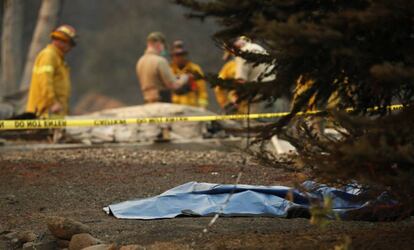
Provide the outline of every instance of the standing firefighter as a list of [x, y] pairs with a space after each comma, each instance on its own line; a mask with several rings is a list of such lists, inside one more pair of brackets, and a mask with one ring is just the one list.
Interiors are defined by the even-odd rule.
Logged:
[[175, 91], [172, 97], [173, 103], [177, 104], [186, 105], [204, 108], [207, 108], [208, 104], [208, 95], [206, 87], [206, 82], [202, 79], [203, 75], [203, 72], [200, 66], [192, 62], [188, 58], [188, 52], [185, 47], [182, 41], [179, 40], [174, 42], [173, 47], [171, 52], [172, 56], [172, 60], [171, 67], [175, 75], [179, 78], [184, 75], [188, 75], [189, 79], [188, 89], [180, 91]]
[[52, 42], [37, 55], [33, 69], [26, 111], [29, 112], [36, 113], [36, 115], [45, 117], [50, 115], [61, 116], [67, 115], [69, 110], [68, 106], [71, 88], [69, 68], [65, 62], [64, 57], [76, 44], [75, 40], [76, 36], [76, 31], [72, 26], [66, 25], [62, 25], [51, 33]]
[[183, 77], [183, 78], [177, 80], [172, 71], [166, 58], [162, 56], [166, 49], [166, 40], [164, 35], [159, 32], [153, 32], [148, 35], [147, 40], [147, 48], [144, 54], [137, 63], [136, 67], [136, 71], [144, 98], [145, 103], [166, 102], [171, 102], [171, 91], [179, 89], [188, 84], [188, 78]]
[[[272, 72], [274, 66], [270, 64], [260, 63], [262, 64], [256, 64], [249, 61], [239, 56], [235, 58], [236, 64], [236, 74], [235, 78], [241, 83], [252, 82], [256, 82], [272, 80], [276, 77]], [[249, 38], [243, 36], [238, 38], [234, 44], [240, 51], [247, 53], [258, 54], [258, 55], [262, 54], [264, 55], [268, 54], [264, 48], [257, 44], [252, 42]]]
[[[269, 64], [263, 63], [259, 64], [247, 61], [247, 60], [239, 56], [237, 56], [235, 60], [236, 65], [235, 76], [236, 81], [241, 84], [250, 83], [258, 83], [273, 80], [277, 77], [273, 71], [274, 69], [274, 64]], [[241, 36], [235, 41], [234, 46], [240, 50], [241, 52], [259, 55], [266, 55], [268, 54], [266, 50], [258, 44], [254, 43], [248, 38], [244, 36]], [[251, 112], [260, 112], [264, 109], [259, 104], [255, 103], [255, 104], [250, 105]], [[233, 102], [238, 103], [238, 100]]]
[[[247, 113], [247, 105], [245, 101], [238, 103], [232, 102], [238, 99], [235, 91], [229, 91], [220, 87], [221, 86], [215, 86], [214, 90], [216, 97], [218, 103], [222, 109], [226, 114], [231, 114], [236, 113], [243, 114]], [[221, 69], [219, 73], [218, 77], [223, 80], [235, 80], [236, 72], [236, 62], [233, 55], [230, 51], [226, 50], [223, 56], [223, 60], [226, 62]]]

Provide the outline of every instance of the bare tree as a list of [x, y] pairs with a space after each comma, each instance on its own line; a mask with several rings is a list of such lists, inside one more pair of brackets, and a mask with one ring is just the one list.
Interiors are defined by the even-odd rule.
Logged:
[[5, 96], [12, 93], [18, 89], [20, 79], [22, 70], [22, 38], [23, 16], [23, 0], [3, 0], [4, 7], [3, 24], [3, 30], [1, 39], [2, 43], [2, 54], [1, 61], [2, 69], [0, 91], [0, 96]]
[[20, 86], [20, 90], [25, 91], [29, 88], [32, 70], [34, 63], [35, 58], [40, 51], [47, 43], [49, 38], [49, 34], [57, 24], [62, 4], [62, 0], [42, 0], [42, 4], [39, 13], [36, 26], [26, 61], [24, 72]]

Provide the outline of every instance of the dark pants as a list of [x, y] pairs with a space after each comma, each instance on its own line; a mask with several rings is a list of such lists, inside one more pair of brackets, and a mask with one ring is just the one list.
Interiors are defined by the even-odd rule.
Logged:
[[170, 90], [161, 90], [160, 92], [159, 90], [159, 95], [158, 99], [154, 99], [146, 100], [145, 101], [146, 104], [159, 102], [164, 103], [172, 103], [172, 94]]
[[163, 90], [159, 92], [160, 99], [159, 102], [167, 103], [171, 103], [172, 101], [172, 94], [170, 90]]

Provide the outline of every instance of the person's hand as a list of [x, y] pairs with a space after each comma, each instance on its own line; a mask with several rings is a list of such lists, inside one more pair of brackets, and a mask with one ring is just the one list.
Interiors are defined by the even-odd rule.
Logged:
[[236, 93], [236, 91], [231, 91], [229, 94], [229, 98], [231, 103], [236, 104], [238, 103], [238, 97]]
[[237, 113], [239, 107], [238, 106], [236, 103], [228, 103], [226, 106], [225, 104], [224, 111], [226, 114], [233, 114]]
[[49, 110], [51, 114], [56, 114], [60, 113], [63, 109], [63, 107], [59, 102], [55, 102], [50, 108]]
[[176, 82], [178, 86], [177, 85], [177, 89], [178, 89], [189, 83], [190, 79], [190, 75], [188, 74], [182, 74], [177, 77], [177, 81]]
[[177, 77], [176, 86], [173, 92], [178, 95], [184, 95], [192, 91], [191, 81], [192, 81], [191, 75], [187, 74], [183, 74]]

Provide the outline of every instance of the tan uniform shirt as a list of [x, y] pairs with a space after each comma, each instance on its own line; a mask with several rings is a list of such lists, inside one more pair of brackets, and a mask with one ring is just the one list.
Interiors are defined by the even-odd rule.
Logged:
[[169, 89], [170, 84], [173, 84], [176, 80], [167, 60], [163, 57], [159, 55], [153, 50], [149, 48], [145, 53], [139, 60], [136, 66], [136, 70], [137, 76], [140, 82], [141, 88], [144, 98], [145, 102], [156, 102], [160, 100], [160, 91]]

